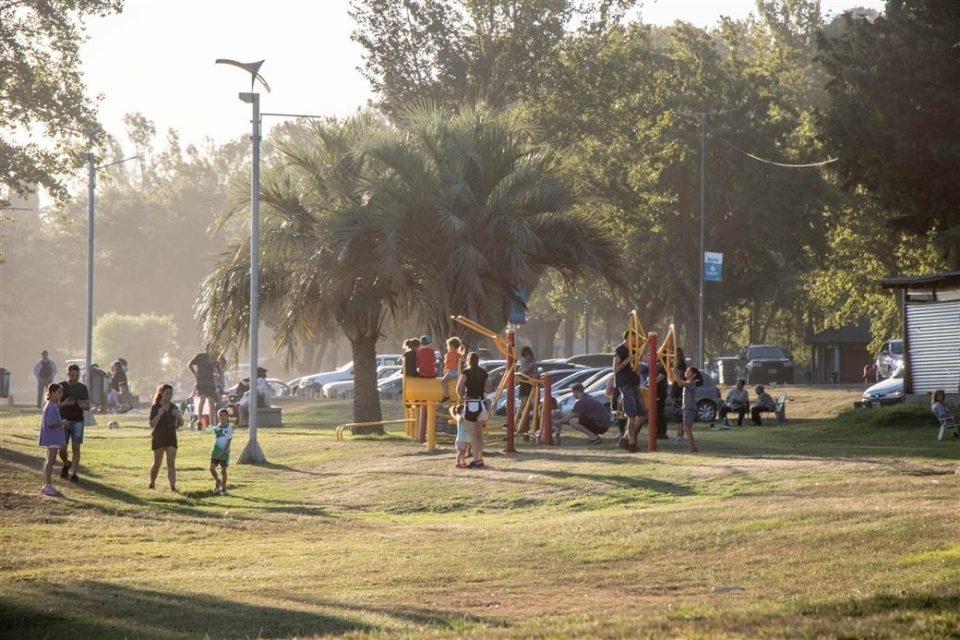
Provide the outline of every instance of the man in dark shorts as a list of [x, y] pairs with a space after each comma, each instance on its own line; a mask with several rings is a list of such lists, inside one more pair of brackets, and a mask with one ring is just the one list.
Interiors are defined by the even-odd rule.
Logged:
[[79, 381], [80, 375], [80, 367], [72, 363], [68, 368], [68, 379], [60, 384], [63, 390], [63, 394], [59, 403], [59, 407], [64, 426], [67, 444], [71, 445], [72, 451], [72, 461], [68, 458], [66, 446], [59, 451], [59, 455], [63, 463], [61, 478], [68, 478], [72, 482], [78, 482], [77, 472], [79, 468], [80, 451], [84, 433], [84, 410], [89, 408], [89, 394], [86, 385]]
[[586, 393], [582, 384], [576, 383], [571, 388], [572, 394], [577, 400], [569, 417], [561, 419], [556, 425], [556, 434], [559, 438], [561, 424], [567, 424], [572, 428], [588, 436], [590, 445], [597, 445], [603, 442], [600, 435], [607, 432], [610, 426], [611, 418], [610, 411], [603, 403]]
[[209, 403], [207, 425], [215, 425], [216, 416], [216, 397], [217, 389], [215, 373], [216, 369], [216, 362], [210, 354], [211, 345], [207, 344], [206, 351], [196, 354], [188, 364], [189, 370], [194, 374], [196, 381], [195, 393], [199, 398], [199, 405], [197, 410], [198, 430], [202, 429], [205, 425], [203, 419], [205, 403]]
[[622, 439], [620, 444], [632, 453], [638, 451], [637, 440], [638, 433], [642, 426], [645, 415], [644, 407], [639, 390], [639, 378], [640, 360], [635, 367], [630, 365], [630, 350], [636, 347], [637, 335], [629, 330], [624, 333], [624, 341], [616, 348], [613, 360], [613, 369], [615, 380], [615, 384], [621, 395], [621, 406], [627, 417], [627, 437], [625, 443]]

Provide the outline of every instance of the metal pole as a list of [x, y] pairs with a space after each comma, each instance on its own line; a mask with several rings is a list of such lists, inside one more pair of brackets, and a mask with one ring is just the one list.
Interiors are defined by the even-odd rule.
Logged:
[[87, 236], [87, 275], [86, 320], [85, 383], [89, 391], [92, 387], [92, 349], [93, 315], [94, 260], [94, 233], [96, 176], [95, 157], [92, 151], [86, 154], [88, 163], [88, 213]]
[[515, 443], [515, 378], [514, 374], [515, 362], [515, 333], [512, 328], [507, 331], [507, 339], [508, 351], [506, 367], [507, 382], [505, 391], [507, 395], [506, 398], [506, 445], [504, 450], [507, 454], [516, 452]]
[[260, 156], [260, 113], [259, 92], [250, 94], [241, 94], [241, 100], [250, 95], [253, 113], [252, 128], [251, 230], [250, 251], [250, 309], [249, 322], [250, 378], [249, 435], [247, 444], [238, 460], [239, 463], [266, 463], [266, 458], [257, 441], [257, 409], [259, 400], [257, 387], [259, 304], [259, 207], [260, 203], [259, 190]]
[[648, 336], [648, 392], [647, 397], [649, 410], [648, 411], [648, 450], [652, 452], [657, 450], [658, 424], [659, 419], [658, 414], [657, 393], [658, 381], [657, 366], [658, 358], [657, 352], [658, 344], [658, 333], [649, 331]]
[[701, 181], [700, 188], [700, 242], [699, 259], [700, 263], [699, 280], [699, 311], [697, 368], [703, 367], [704, 358], [704, 262], [705, 240], [705, 125], [706, 113], [700, 113], [700, 133], [701, 143], [700, 166]]

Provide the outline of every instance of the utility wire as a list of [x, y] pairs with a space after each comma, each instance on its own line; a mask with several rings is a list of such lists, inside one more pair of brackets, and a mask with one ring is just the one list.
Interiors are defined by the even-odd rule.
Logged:
[[823, 166], [837, 161], [839, 158], [832, 158], [822, 161], [807, 163], [794, 164], [790, 163], [783, 163], [766, 159], [751, 153], [739, 147], [726, 139], [711, 129], [711, 132], [723, 143], [737, 151], [757, 161], [775, 166], [786, 168], [809, 168]]

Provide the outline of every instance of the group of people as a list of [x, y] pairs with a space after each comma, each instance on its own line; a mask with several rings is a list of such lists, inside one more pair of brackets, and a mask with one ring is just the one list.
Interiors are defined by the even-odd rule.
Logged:
[[756, 400], [752, 408], [750, 407], [749, 394], [745, 387], [745, 379], [739, 379], [735, 387], [728, 391], [724, 404], [720, 409], [719, 415], [725, 427], [731, 427], [732, 425], [728, 417], [730, 413], [737, 413], [737, 426], [742, 426], [745, 415], [749, 410], [752, 422], [756, 426], [762, 426], [762, 413], [777, 412], [777, 404], [770, 394], [766, 392], [763, 385], [755, 385]]
[[[41, 416], [38, 444], [47, 451], [42, 470], [43, 483], [40, 492], [51, 497], [63, 495], [53, 486], [53, 471], [59, 454], [63, 465], [59, 476], [77, 484], [84, 429], [83, 411], [90, 409], [86, 386], [79, 381], [79, 365], [69, 365], [67, 382], [49, 383], [45, 391], [45, 403]], [[151, 442], [154, 459], [150, 472], [149, 488], [153, 490], [165, 457], [170, 490], [176, 492], [176, 457], [178, 446], [177, 431], [183, 424], [181, 412], [172, 401], [173, 387], [163, 383], [157, 388], [149, 419]], [[222, 407], [217, 414], [217, 424], [206, 429], [214, 435], [215, 440], [210, 456], [210, 472], [215, 481], [214, 493], [226, 495], [227, 491], [227, 475], [233, 431], [228, 410]], [[67, 454], [67, 444], [72, 444], [72, 459]]]
[[[92, 364], [91, 369], [101, 375], [98, 379], [106, 379], [105, 398], [100, 394], [95, 394], [100, 397], [99, 404], [95, 404], [88, 391], [88, 410], [95, 412], [126, 413], [134, 407], [134, 398], [130, 392], [127, 374], [128, 362], [123, 358], [118, 358], [111, 363], [109, 372], [103, 372], [97, 363]], [[56, 378], [58, 371], [57, 363], [50, 358], [47, 350], [42, 350], [40, 359], [34, 364], [33, 374], [37, 381], [37, 396], [36, 405], [38, 409], [43, 405], [47, 388]]]

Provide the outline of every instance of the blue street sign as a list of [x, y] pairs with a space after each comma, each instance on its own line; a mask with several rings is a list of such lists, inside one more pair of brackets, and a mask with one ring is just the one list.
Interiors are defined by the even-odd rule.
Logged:
[[717, 282], [722, 282], [723, 254], [715, 252], [704, 252], [704, 281]]

